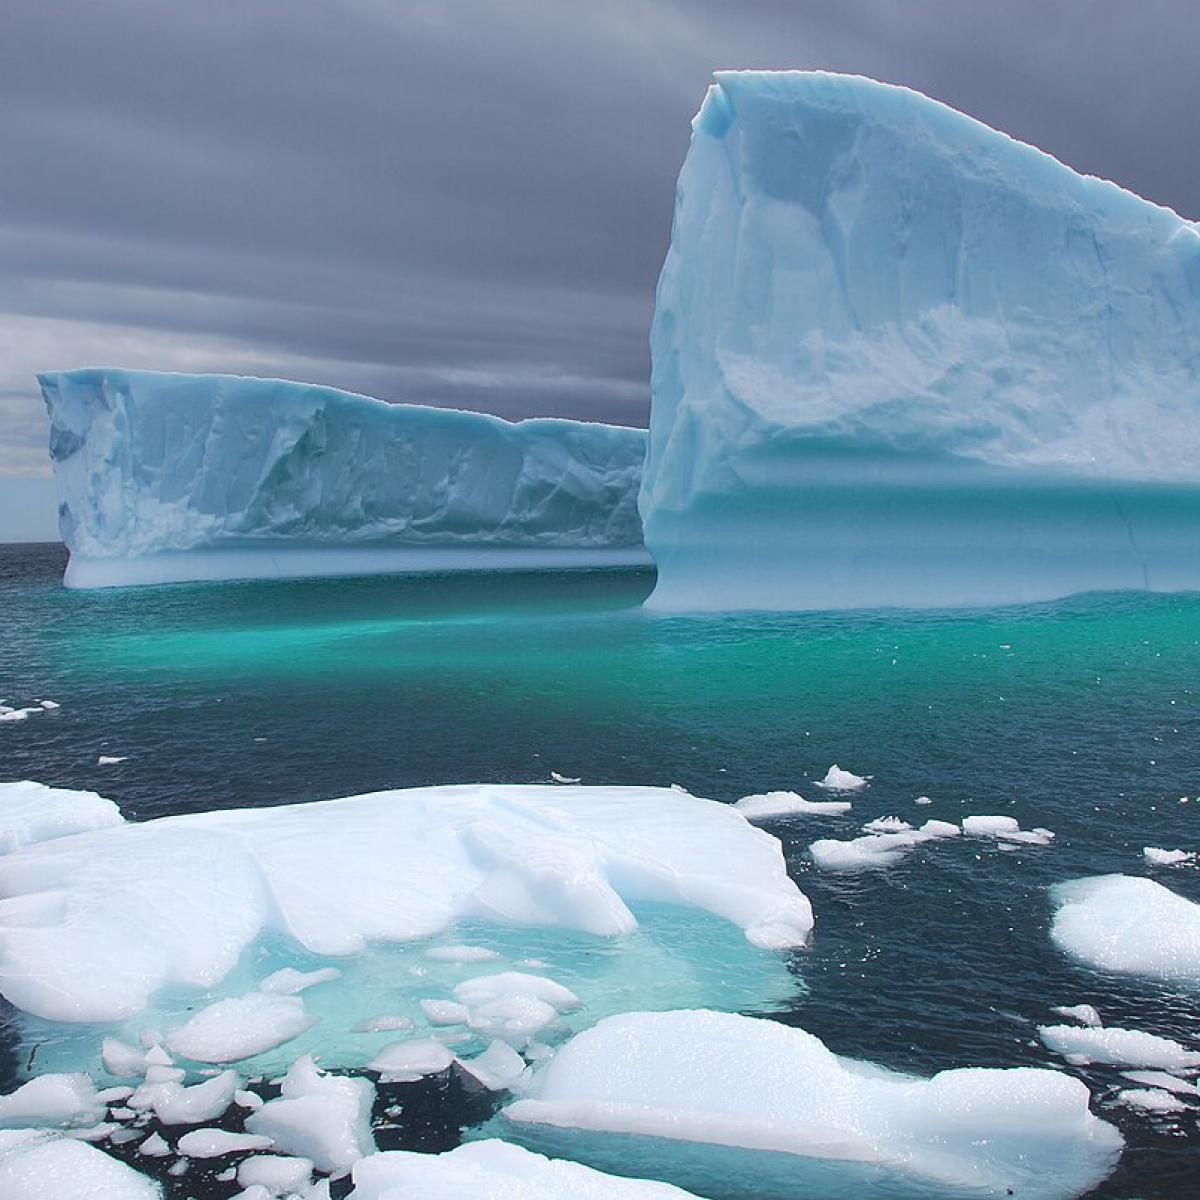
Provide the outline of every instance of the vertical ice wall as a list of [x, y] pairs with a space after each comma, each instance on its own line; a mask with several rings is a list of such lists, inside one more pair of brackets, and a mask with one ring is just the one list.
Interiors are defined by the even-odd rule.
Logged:
[[671, 247], [660, 279], [654, 324], [650, 447], [639, 505], [660, 579], [650, 604], [662, 608], [802, 608], [989, 603], [1041, 599], [1097, 588], [1191, 589], [1200, 585], [1200, 237], [1196, 225], [910, 90], [832, 73], [718, 73], [698, 115], [679, 183]]

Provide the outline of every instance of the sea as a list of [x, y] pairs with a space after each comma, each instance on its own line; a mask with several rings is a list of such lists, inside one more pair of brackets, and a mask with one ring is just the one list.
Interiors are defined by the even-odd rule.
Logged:
[[[1053, 883], [1107, 873], [1147, 875], [1200, 902], [1200, 870], [1147, 868], [1142, 847], [1200, 848], [1200, 595], [1091, 594], [1048, 604], [965, 611], [667, 616], [643, 610], [653, 573], [629, 570], [241, 582], [82, 592], [61, 587], [66, 551], [58, 544], [0, 546], [0, 700], [54, 699], [59, 710], [0, 726], [0, 777], [102, 792], [132, 821], [218, 808], [290, 804], [391, 788], [466, 782], [550, 783], [552, 772], [590, 784], [674, 785], [719, 801], [782, 788], [820, 799], [815, 784], [833, 763], [871, 778], [849, 818], [788, 819], [765, 826], [782, 841], [790, 874], [812, 901], [817, 919], [811, 947], [786, 957], [796, 993], [761, 1015], [808, 1029], [836, 1052], [920, 1075], [958, 1066], [1050, 1066], [1086, 1079], [1096, 1112], [1120, 1127], [1128, 1144], [1117, 1169], [1093, 1197], [1191, 1200], [1200, 1193], [1200, 1107], [1157, 1118], [1112, 1103], [1123, 1082], [1116, 1068], [1070, 1066], [1047, 1051], [1036, 1034], [1055, 1005], [1093, 1003], [1106, 1022], [1200, 1044], [1200, 989], [1099, 972], [1069, 960], [1048, 938]], [[896, 866], [849, 875], [818, 872], [806, 851], [816, 837], [850, 837], [872, 817], [958, 820], [969, 814], [1000, 814], [1055, 831], [1053, 844], [1002, 851], [996, 843], [964, 838], [918, 850]], [[494, 1104], [453, 1084], [409, 1084], [386, 1148], [447, 1149], [491, 1117]], [[0, 1091], [28, 1078], [17, 1012], [0, 1011]], [[229, 1197], [239, 1188], [202, 1174], [167, 1182], [169, 1197]]]

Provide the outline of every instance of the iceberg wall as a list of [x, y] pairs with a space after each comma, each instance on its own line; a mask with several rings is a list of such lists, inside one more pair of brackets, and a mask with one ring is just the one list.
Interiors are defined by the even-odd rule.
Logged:
[[929, 606], [1032, 601], [1093, 589], [1200, 588], [1200, 227], [1103, 180], [1081, 176], [1052, 158], [916, 92], [855, 77], [805, 72], [719, 72], [697, 116], [679, 184], [671, 245], [659, 284], [654, 326], [650, 443], [640, 501], [647, 543], [660, 572], [650, 606], [673, 609]]
[[557, 419], [514, 422], [476, 413], [383, 402], [323, 387], [255, 378], [95, 369], [39, 375], [51, 419], [50, 448], [58, 487], [61, 534], [71, 552], [66, 585], [88, 587], [183, 580], [478, 568], [647, 564], [636, 505], [646, 440], [645, 430]]

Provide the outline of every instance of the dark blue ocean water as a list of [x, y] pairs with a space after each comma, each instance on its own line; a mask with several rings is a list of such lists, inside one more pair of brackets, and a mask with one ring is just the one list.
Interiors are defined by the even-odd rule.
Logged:
[[[832, 762], [875, 777], [848, 822], [779, 823], [791, 870], [817, 911], [814, 945], [793, 964], [808, 986], [781, 1019], [803, 1025], [836, 1051], [922, 1074], [957, 1065], [1053, 1065], [1035, 1036], [1051, 1005], [1091, 1002], [1113, 1023], [1200, 1043], [1200, 994], [1139, 979], [1106, 976], [1070, 963], [1047, 939], [1052, 882], [1109, 871], [1143, 875], [1142, 846], [1200, 848], [1200, 804], [1178, 802], [1200, 791], [1200, 596], [1104, 595], [988, 612], [660, 617], [640, 609], [652, 578], [635, 572], [247, 583], [81, 593], [60, 588], [64, 550], [0, 546], [0, 699], [54, 698], [60, 711], [0, 727], [0, 776], [102, 791], [134, 818], [219, 807], [289, 803], [385, 788], [449, 782], [547, 782], [551, 769], [590, 783], [674, 784], [723, 801], [770, 788], [808, 789]], [[1004, 813], [1057, 831], [1055, 845], [1006, 853], [964, 838], [886, 870], [848, 877], [817, 874], [803, 852], [813, 837], [847, 836], [874, 815], [956, 819], [969, 813]], [[1160, 1121], [1107, 1107], [1120, 1076], [1100, 1068], [1085, 1073], [1103, 1115], [1121, 1127], [1129, 1143], [1120, 1168], [1096, 1196], [1184, 1199], [1200, 1193], [1198, 1112]], [[394, 1145], [452, 1145], [460, 1125], [485, 1118], [465, 1096], [413, 1092]], [[1156, 876], [1179, 892], [1200, 901], [1200, 873], [1184, 870]], [[97, 767], [99, 754], [127, 756], [119, 766]], [[10, 1054], [8, 1082], [21, 1073]]]

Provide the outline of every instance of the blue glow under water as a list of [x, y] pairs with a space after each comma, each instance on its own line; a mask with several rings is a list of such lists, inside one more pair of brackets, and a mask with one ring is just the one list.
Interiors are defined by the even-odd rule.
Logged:
[[[639, 608], [653, 580], [636, 572], [251, 583], [88, 593], [63, 591], [61, 547], [0, 547], [0, 699], [54, 698], [62, 709], [0, 727], [0, 776], [99, 790], [134, 818], [219, 807], [288, 803], [386, 788], [448, 782], [547, 782], [551, 770], [592, 783], [680, 784], [696, 794], [727, 800], [777, 787], [808, 791], [831, 763], [875, 777], [849, 818], [816, 818], [767, 826], [785, 841], [790, 868], [817, 911], [814, 946], [791, 963], [802, 983], [781, 1019], [803, 1025], [838, 1052], [921, 1074], [957, 1065], [1055, 1065], [1034, 1032], [1055, 1004], [1095, 1003], [1108, 1022], [1200, 1043], [1200, 994], [1144, 980], [1106, 976], [1070, 963], [1048, 942], [1049, 885], [1061, 879], [1116, 871], [1142, 875], [1142, 846], [1200, 848], [1200, 596], [1093, 595], [1035, 607], [952, 613], [659, 617]], [[813, 838], [850, 836], [872, 816], [958, 819], [970, 813], [1002, 813], [1058, 832], [1054, 846], [1002, 852], [976, 840], [938, 844], [885, 871], [849, 876], [818, 875], [803, 853]], [[1120, 1076], [1102, 1068], [1085, 1071], [1100, 1113], [1121, 1127], [1129, 1143], [1120, 1168], [1096, 1196], [1191, 1198], [1200, 1175], [1198, 1111], [1161, 1121], [1107, 1106]], [[470, 1096], [414, 1092], [394, 1144], [432, 1149], [454, 1143], [459, 1127], [487, 1117]], [[1156, 877], [1189, 898], [1200, 899], [1200, 874], [1182, 869]], [[10, 1035], [6, 1080], [23, 1072]], [[99, 755], [127, 756], [124, 763], [99, 768]]]

